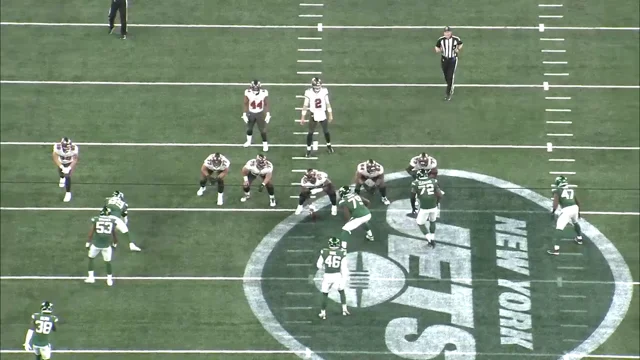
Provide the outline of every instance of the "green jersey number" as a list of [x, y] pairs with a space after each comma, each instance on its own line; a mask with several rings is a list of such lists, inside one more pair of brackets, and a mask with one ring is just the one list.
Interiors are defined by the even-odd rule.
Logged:
[[425, 185], [427, 186], [422, 186], [420, 191], [420, 195], [425, 195], [425, 191], [428, 196], [433, 196], [435, 193], [435, 187], [433, 183], [429, 183]]
[[51, 331], [53, 327], [53, 323], [49, 321], [35, 320], [34, 322], [36, 326], [35, 332], [39, 334], [46, 334], [44, 335], [50, 334]]
[[96, 223], [96, 232], [100, 234], [111, 234], [113, 230], [113, 222], [99, 221], [97, 222]]
[[572, 189], [563, 189], [562, 194], [561, 192], [561, 197], [567, 199], [572, 200], [574, 197], [574, 190]]
[[342, 257], [337, 255], [330, 255], [325, 259], [324, 263], [325, 263], [327, 267], [336, 269], [340, 268], [341, 264]]
[[362, 206], [364, 205], [360, 197], [359, 196], [355, 196], [351, 198], [350, 197], [349, 202], [350, 202], [354, 205], [353, 206], [354, 209], [358, 207], [358, 206]]

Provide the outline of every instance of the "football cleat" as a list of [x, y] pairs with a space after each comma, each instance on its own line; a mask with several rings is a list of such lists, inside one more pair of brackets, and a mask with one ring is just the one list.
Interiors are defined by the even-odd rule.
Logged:
[[51, 302], [47, 301], [43, 301], [41, 305], [41, 312], [47, 313], [51, 313], [52, 311], [53, 305]]
[[263, 150], [264, 152], [268, 152], [269, 148], [268, 143], [264, 142], [266, 143], [263, 143]]
[[260, 93], [261, 88], [261, 84], [259, 80], [253, 80], [250, 85], [250, 90], [256, 94]]
[[197, 196], [202, 196], [206, 190], [206, 187], [201, 187], [197, 192]]
[[336, 249], [340, 248], [340, 241], [339, 239], [335, 237], [331, 237], [328, 241], [328, 247], [331, 249]]
[[71, 192], [66, 192], [64, 198], [63, 197], [63, 202], [70, 202], [72, 197]]
[[115, 27], [111, 27], [110, 25], [109, 30], [109, 35], [113, 34]]
[[343, 309], [342, 314], [343, 316], [347, 316], [351, 314], [350, 313], [347, 309]]
[[310, 158], [311, 156], [311, 150], [307, 150], [305, 156], [305, 157]]
[[391, 202], [390, 201], [387, 197], [381, 197], [381, 200], [384, 205], [390, 205]]
[[321, 311], [318, 315], [322, 320], [326, 320], [326, 311], [322, 310]]
[[330, 152], [330, 154], [335, 152], [335, 151], [331, 145], [327, 145], [327, 150], [329, 154]]
[[559, 255], [559, 251], [553, 250], [547, 250], [547, 252], [548, 254], [557, 256]]
[[302, 205], [298, 205], [296, 209], [294, 214], [296, 215], [300, 215], [301, 214], [303, 210], [303, 206]]
[[243, 147], [247, 148], [248, 147], [251, 145], [251, 141], [246, 141], [243, 145]]
[[275, 207], [276, 205], [276, 199], [274, 198], [270, 198], [270, 204], [269, 202], [270, 207]]
[[249, 198], [250, 200], [250, 195], [251, 194], [247, 193], [239, 200], [242, 202], [246, 202]]
[[127, 38], [127, 36], [125, 35], [121, 35], [121, 39], [124, 40], [128, 39]]
[[349, 186], [343, 186], [339, 189], [338, 194], [340, 198], [343, 198], [351, 194], [351, 190]]
[[224, 201], [222, 193], [218, 193], [217, 201], [217, 205], [220, 206], [222, 206], [224, 203]]
[[332, 216], [336, 216], [337, 214], [337, 206], [333, 205], [331, 207], [331, 214]]
[[132, 243], [129, 243], [130, 252], [131, 251], [140, 252], [141, 250], [137, 245], [131, 242]]
[[112, 278], [110, 277], [108, 277], [106, 281], [107, 285], [109, 286], [113, 286], [113, 282], [114, 283]]
[[582, 245], [583, 243], [583, 241], [582, 236], [576, 236], [576, 238], [574, 240], [577, 244]]
[[375, 236], [366, 234], [365, 237], [366, 240], [371, 241], [375, 241], [374, 237]]
[[321, 91], [322, 87], [322, 81], [320, 78], [316, 77], [314, 77], [311, 82], [312, 88], [314, 92], [318, 93]]
[[84, 282], [87, 283], [91, 283], [89, 284], [95, 283], [95, 278], [91, 277], [89, 277], [85, 279]]

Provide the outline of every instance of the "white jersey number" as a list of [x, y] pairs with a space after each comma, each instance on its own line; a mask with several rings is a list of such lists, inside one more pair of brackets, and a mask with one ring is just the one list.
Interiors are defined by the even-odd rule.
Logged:
[[99, 221], [96, 224], [96, 232], [100, 234], [111, 234], [113, 229], [113, 223], [109, 222]]
[[41, 334], [49, 334], [51, 331], [53, 327], [53, 323], [49, 321], [36, 320], [34, 323], [35, 323], [36, 327], [35, 332]]
[[327, 267], [336, 269], [340, 268], [342, 257], [337, 255], [331, 255], [326, 258], [324, 262]]

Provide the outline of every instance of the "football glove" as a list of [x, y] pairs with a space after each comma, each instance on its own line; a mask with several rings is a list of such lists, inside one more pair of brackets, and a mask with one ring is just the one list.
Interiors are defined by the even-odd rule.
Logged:
[[90, 248], [91, 243], [90, 242], [86, 242], [85, 244], [85, 248], [87, 249]]
[[242, 116], [243, 121], [246, 123], [248, 123], [248, 117], [246, 113], [243, 113]]
[[32, 352], [30, 351], [34, 351], [33, 350], [30, 344], [24, 343], [26, 344], [23, 344], [25, 351]]
[[261, 192], [264, 190], [265, 186], [265, 184], [263, 183], [261, 184], [260, 185], [258, 191]]
[[271, 116], [269, 112], [267, 112], [265, 119], [265, 123], [269, 124], [268, 123], [270, 122]]

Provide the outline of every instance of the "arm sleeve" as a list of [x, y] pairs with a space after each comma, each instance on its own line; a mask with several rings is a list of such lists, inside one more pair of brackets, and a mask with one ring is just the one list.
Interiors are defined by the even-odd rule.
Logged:
[[343, 258], [341, 264], [341, 273], [343, 277], [343, 278], [347, 278], [349, 276], [348, 263], [346, 258]]
[[322, 270], [324, 262], [322, 256], [323, 255], [320, 255], [317, 260], [316, 265], [316, 267], [320, 270]]
[[440, 41], [440, 39], [438, 39], [435, 44], [435, 47], [440, 48], [441, 48]]
[[25, 339], [25, 344], [29, 344], [31, 343], [31, 339], [33, 335], [34, 332], [33, 329], [29, 329], [26, 334]]

